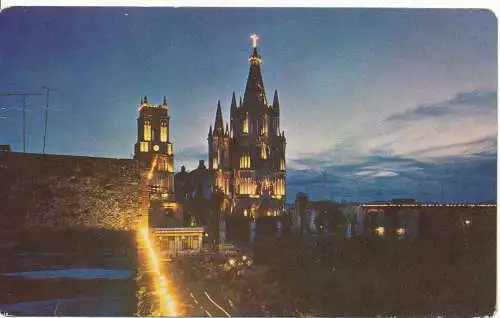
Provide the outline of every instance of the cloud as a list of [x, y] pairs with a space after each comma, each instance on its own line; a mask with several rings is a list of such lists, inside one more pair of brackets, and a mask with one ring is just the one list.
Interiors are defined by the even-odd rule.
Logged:
[[496, 200], [497, 160], [497, 92], [475, 90], [457, 94], [450, 99], [416, 107], [406, 112], [393, 114], [379, 120], [372, 119], [368, 121], [356, 132], [339, 140], [331, 149], [311, 154], [305, 154], [289, 159], [288, 186], [288, 198], [293, 201], [295, 193], [299, 191], [306, 192], [314, 199], [353, 200], [366, 202], [370, 201], [406, 197], [428, 202], [438, 201], [455, 202], [479, 202]]
[[201, 146], [196, 146], [184, 147], [175, 152], [175, 165], [178, 171], [180, 168], [183, 164], [188, 170], [196, 169], [194, 168], [198, 167], [199, 160], [203, 160], [207, 161], [207, 147], [199, 145]]
[[497, 99], [497, 93], [487, 91], [475, 90], [475, 91], [464, 93], [460, 93], [449, 100], [437, 103], [424, 105], [420, 105], [414, 109], [398, 114], [393, 115], [387, 118], [387, 121], [401, 121], [405, 122], [422, 120], [430, 117], [433, 118], [460, 114], [461, 111], [471, 111], [475, 112], [482, 111], [496, 111]]
[[351, 165], [326, 167], [323, 171], [309, 170], [287, 170], [288, 201], [293, 201], [297, 192], [307, 192], [313, 201], [327, 199], [366, 202], [382, 200], [389, 200], [393, 198], [414, 198], [423, 202], [434, 202], [438, 201], [453, 202], [480, 202], [496, 200], [496, 164], [497, 158], [496, 154], [479, 154], [469, 157], [450, 157], [434, 162], [426, 162], [413, 159], [394, 156], [370, 156], [365, 158], [363, 162]]

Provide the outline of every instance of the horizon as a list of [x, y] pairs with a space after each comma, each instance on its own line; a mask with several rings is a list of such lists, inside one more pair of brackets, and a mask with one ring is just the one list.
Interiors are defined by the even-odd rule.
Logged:
[[[176, 173], [183, 164], [189, 170], [196, 169], [199, 160], [207, 160], [206, 136], [215, 116], [217, 100], [221, 99], [223, 117], [227, 122], [231, 95], [241, 96], [248, 73], [251, 44], [249, 37], [255, 31], [260, 37], [258, 48], [263, 60], [262, 72], [267, 97], [271, 101], [274, 90], [278, 89], [281, 111], [281, 125], [287, 137], [287, 203], [299, 192], [307, 192], [311, 201], [389, 201], [395, 198], [412, 198], [419, 202], [497, 202], [497, 29], [495, 17], [487, 10], [423, 9], [292, 9], [96, 8], [17, 8], [4, 9], [0, 14], [0, 55], [0, 93], [23, 90], [40, 92], [43, 85], [57, 89], [51, 94], [47, 153], [130, 159], [136, 139], [137, 104], [145, 94], [152, 103], [160, 103], [165, 94], [170, 108]], [[20, 152], [20, 98], [0, 98], [2, 124], [0, 142]], [[27, 98], [28, 152], [41, 153], [43, 110], [46, 102], [44, 96]]]

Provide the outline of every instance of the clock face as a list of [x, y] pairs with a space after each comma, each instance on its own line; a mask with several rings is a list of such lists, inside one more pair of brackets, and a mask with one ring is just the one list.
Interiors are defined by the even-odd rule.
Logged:
[[154, 151], [158, 151], [159, 150], [159, 146], [158, 145], [154, 145], [153, 149]]

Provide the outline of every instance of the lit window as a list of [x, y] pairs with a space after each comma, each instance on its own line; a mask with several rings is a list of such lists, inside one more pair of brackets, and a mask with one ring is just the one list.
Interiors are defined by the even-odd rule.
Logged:
[[268, 133], [268, 119], [267, 115], [264, 115], [263, 120], [261, 132], [262, 135], [266, 135], [267, 137]]
[[216, 170], [218, 169], [218, 163], [217, 158], [214, 158], [213, 161], [213, 169]]
[[173, 172], [173, 167], [172, 163], [171, 163], [168, 161], [166, 162], [167, 172]]
[[170, 142], [168, 145], [167, 143], [167, 153], [168, 155], [172, 155], [173, 151], [173, 146]]
[[245, 217], [248, 216], [248, 212], [246, 208], [244, 211], [244, 215]]
[[140, 151], [143, 152], [147, 152], [150, 150], [148, 149], [149, 143], [147, 142], [140, 142]]
[[152, 133], [151, 128], [151, 122], [149, 121], [145, 121], [144, 126], [144, 140], [147, 141], [151, 141], [152, 136], [151, 138]]
[[248, 134], [249, 126], [248, 114], [246, 112], [245, 117], [243, 121], [242, 131], [244, 134]]
[[240, 168], [245, 169], [247, 169], [251, 167], [251, 163], [250, 156], [248, 155], [244, 155], [240, 157]]
[[280, 164], [280, 169], [281, 171], [285, 171], [286, 169], [285, 160], [283, 159], [281, 159]]
[[396, 230], [398, 236], [403, 236], [405, 234], [406, 230], [403, 228], [398, 228], [397, 231]]
[[264, 143], [261, 147], [261, 158], [265, 160], [267, 159], [267, 153], [265, 144]]
[[167, 124], [166, 122], [162, 122], [161, 124], [160, 131], [160, 141], [163, 142], [167, 142], [168, 136], [167, 128]]

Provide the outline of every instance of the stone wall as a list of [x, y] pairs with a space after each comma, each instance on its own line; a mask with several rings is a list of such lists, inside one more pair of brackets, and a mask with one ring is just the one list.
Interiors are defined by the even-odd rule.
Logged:
[[140, 212], [140, 170], [136, 160], [30, 154], [0, 152], [0, 229], [17, 230], [40, 228], [48, 228], [56, 230], [82, 228], [99, 228], [117, 230], [133, 230], [138, 224]]

